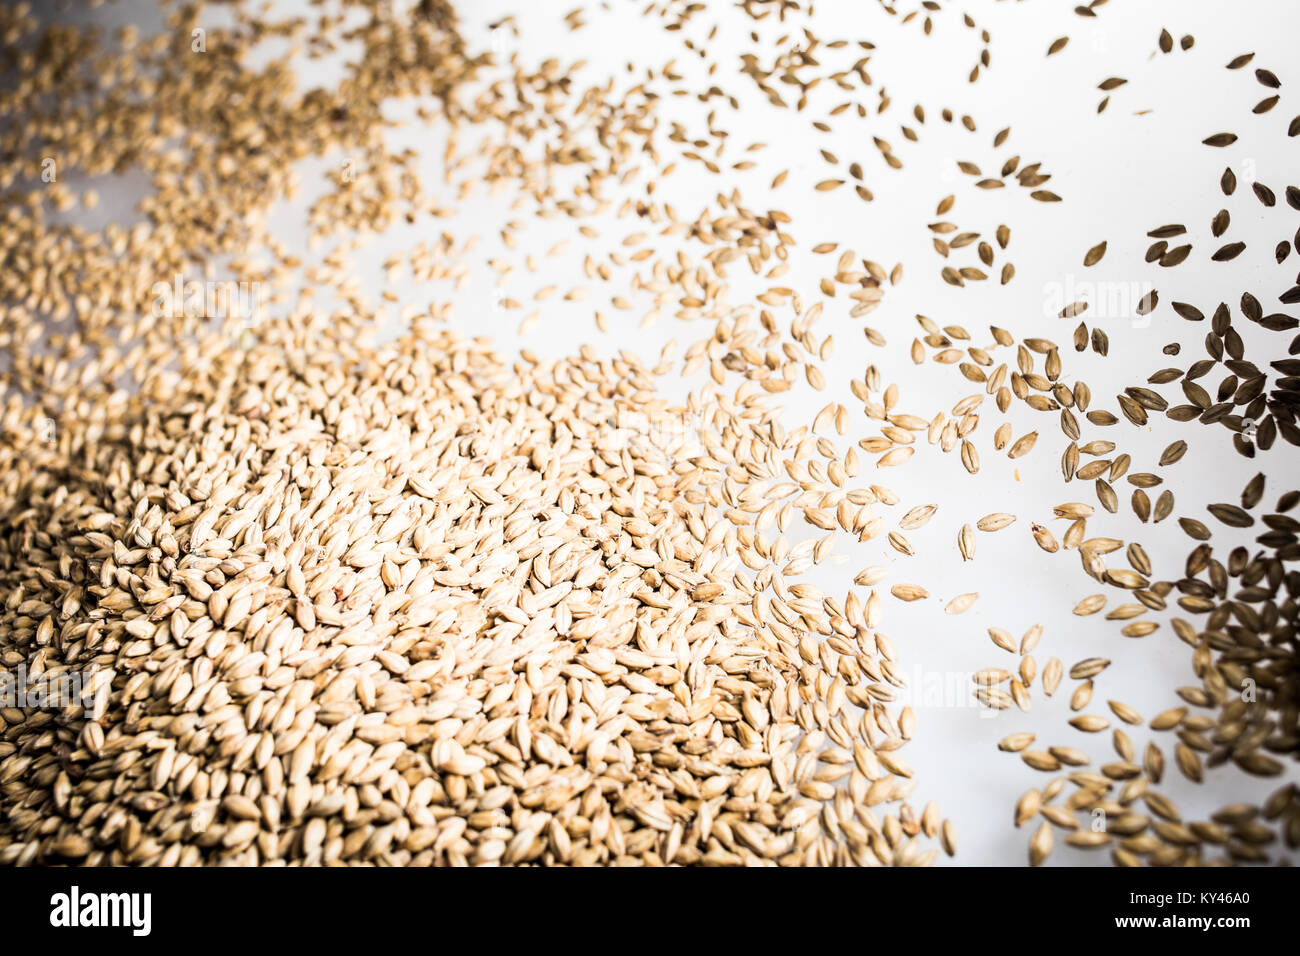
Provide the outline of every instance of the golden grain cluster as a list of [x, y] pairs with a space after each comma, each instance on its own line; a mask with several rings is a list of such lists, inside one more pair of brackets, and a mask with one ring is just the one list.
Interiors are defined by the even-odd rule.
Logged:
[[[750, 202], [729, 182], [700, 209], [682, 210], [671, 189], [679, 165], [721, 177], [764, 166], [765, 143], [733, 143], [722, 122], [755, 89], [771, 109], [811, 114], [828, 86], [846, 99], [808, 121], [815, 135], [842, 121], [878, 122], [861, 157], [817, 151], [835, 174], [798, 185], [868, 203], [922, 143], [927, 111], [914, 104], [897, 146], [884, 135], [891, 98], [871, 76], [872, 40], [816, 37], [795, 0], [745, 0], [733, 13], [755, 27], [742, 65], [710, 59], [706, 5], [665, 0], [643, 10], [716, 84], [689, 90], [680, 64], [592, 83], [576, 56], [531, 64], [471, 48], [447, 0], [348, 0], [344, 10], [269, 24], [235, 3], [232, 27], [210, 27], [201, 6], [174, 9], [154, 35], [42, 25], [25, 5], [0, 7], [1, 353], [6, 394], [0, 422], [0, 665], [24, 684], [0, 709], [0, 864], [634, 864], [927, 865], [957, 845], [936, 803], [917, 804], [906, 745], [917, 729], [898, 648], [880, 629], [888, 601], [923, 602], [944, 582], [889, 581], [886, 565], [864, 567], [842, 595], [803, 580], [842, 544], [875, 540], [905, 558], [937, 511], [967, 508], [955, 546], [971, 562], [983, 535], [1016, 535], [1057, 559], [1073, 552], [1094, 592], [1072, 606], [1079, 619], [1105, 612], [1127, 638], [1179, 639], [1192, 661], [1181, 704], [1148, 720], [1122, 700], [1092, 703], [1112, 660], [1037, 658], [1045, 628], [987, 630], [1004, 660], [973, 673], [973, 699], [1000, 712], [1068, 691], [1074, 745], [1013, 732], [997, 746], [1053, 778], [1022, 796], [1007, 824], [1033, 827], [1028, 862], [1043, 863], [1055, 842], [1108, 850], [1117, 865], [1269, 862], [1300, 843], [1300, 794], [1291, 782], [1194, 821], [1160, 790], [1167, 762], [1194, 783], [1220, 771], [1283, 779], [1300, 752], [1300, 670], [1296, 642], [1300, 492], [1271, 489], [1264, 473], [1202, 516], [1179, 512], [1167, 480], [1188, 449], [1184, 424], [1218, 425], [1246, 457], [1300, 441], [1297, 344], [1251, 359], [1229, 308], [1170, 303], [1179, 320], [1207, 323], [1206, 358], [1122, 389], [1109, 409], [1081, 377], [1083, 359], [1108, 356], [1107, 332], [1080, 322], [1066, 351], [1052, 339], [914, 317], [918, 332], [897, 356], [879, 327], [856, 329], [904, 275], [833, 241], [801, 243], [794, 212]], [[589, 302], [596, 331], [671, 315], [692, 338], [655, 359], [583, 345], [564, 359], [498, 354], [489, 341], [448, 331], [449, 306], [393, 302], [356, 279], [348, 258], [373, 235], [420, 223], [427, 237], [383, 268], [458, 287], [469, 281], [476, 240], [437, 225], [481, 186], [508, 194], [519, 217], [571, 223], [575, 237], [607, 246], [580, 261], [587, 285], [508, 293], [509, 278], [566, 252], [533, 248], [522, 220], [499, 231], [509, 256], [486, 263], [523, 334], [544, 321], [548, 301]], [[979, 474], [982, 453], [1020, 462], [1061, 433], [1061, 478], [1092, 490], [1026, 519], [900, 495], [918, 449]], [[940, 199], [927, 229], [946, 285], [1015, 280], [1007, 224], [985, 234], [954, 222], [955, 192]], [[1042, 162], [1023, 162], [1002, 128], [987, 159], [955, 161], [971, 189], [1012, 191], [1057, 208]], [[249, 314], [159, 307], [159, 281], [219, 273], [266, 291]], [[301, 160], [338, 162], [307, 218], [321, 262], [307, 265], [278, 238], [273, 209], [298, 193]], [[67, 181], [130, 172], [149, 183], [136, 220], [93, 229], [66, 223], [101, 198]], [[1184, 568], [1157, 567], [1142, 544], [1106, 533], [1124, 488], [1130, 509], [1154, 534], [1180, 530], [1194, 541]], [[892, 361], [946, 367], [967, 395], [942, 411], [891, 382]], [[416, 151], [391, 146], [388, 104], [409, 103], [441, 155], [442, 182], [425, 182]], [[946, 17], [980, 41], [969, 83], [993, 67], [993, 36], [973, 19], [927, 4], [877, 11], [907, 29]], [[351, 43], [360, 48], [337, 86], [302, 88], [292, 57], [322, 58]], [[1173, 269], [1192, 255], [1183, 225], [1155, 227], [1146, 262]], [[1275, 337], [1297, 321], [1248, 292], [1231, 297], [1244, 320]], [[1124, 422], [1171, 436], [1158, 461], [1143, 467], [1124, 451]], [[865, 348], [864, 371], [846, 382], [827, 375], [839, 338]], [[673, 119], [679, 95], [710, 105], [706, 135]], [[1257, 547], [1213, 547], [1214, 528], [1254, 529]], [[825, 392], [815, 416], [798, 421], [778, 399]], [[1108, 731], [1117, 759], [1094, 767], [1087, 738]], [[1192, 38], [1162, 32], [1158, 54], [1195, 56]], [[976, 591], [942, 597], [948, 616], [978, 610]], [[795, 258], [823, 265], [812, 289], [789, 277]], [[293, 52], [254, 66], [250, 49], [283, 40]], [[973, 137], [980, 124], [945, 107], [939, 121]], [[400, 306], [401, 336], [384, 340], [385, 301]], [[1204, 259], [1227, 263], [1245, 247], [1230, 241]], [[1152, 732], [1143, 750], [1112, 720]], [[1099, 112], [1128, 82], [1106, 77]], [[593, 221], [614, 216], [623, 231], [603, 238]], [[1082, 254], [1087, 269], [1107, 255], [1104, 239]], [[586, 25], [581, 7], [562, 18], [576, 37]], [[1014, 426], [1010, 411], [1039, 415], [1040, 428]], [[672, 379], [706, 377], [675, 401]], [[1232, 226], [1227, 208], [1210, 223], [1216, 240]], [[640, 198], [610, 199], [626, 183], [644, 183]], [[1218, 132], [1203, 145], [1231, 150], [1236, 135]], [[1274, 190], [1252, 183], [1259, 204], [1276, 206]], [[1262, 67], [1253, 79], [1271, 91], [1281, 82]], [[1085, 316], [1082, 298], [1059, 317]]]

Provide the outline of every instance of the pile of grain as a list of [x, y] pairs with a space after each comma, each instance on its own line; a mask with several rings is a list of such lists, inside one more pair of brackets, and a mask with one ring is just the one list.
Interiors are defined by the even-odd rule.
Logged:
[[632, 359], [505, 365], [480, 344], [425, 330], [378, 349], [345, 344], [352, 331], [309, 322], [245, 353], [222, 354], [120, 407], [98, 410], [35, 460], [5, 449], [0, 586], [10, 595], [0, 622], [4, 659], [51, 681], [67, 671], [88, 674], [94, 701], [53, 711], [4, 711], [2, 861], [158, 864], [364, 861], [393, 864], [513, 862], [922, 863], [932, 856], [913, 837], [940, 827], [935, 813], [877, 816], [872, 808], [907, 796], [910, 770], [895, 754], [909, 730], [889, 710], [891, 649], [866, 629], [862, 610], [785, 581], [778, 564], [738, 538], [726, 510], [755, 511], [792, 489], [775, 483], [775, 427], [759, 405], [712, 407], [688, 459], [661, 438], [681, 433], [683, 416], [655, 397], [655, 375]]
[[[1038, 130], [983, 132], [972, 115], [915, 101], [897, 123], [866, 33], [818, 37], [811, 3], [760, 0], [724, 7], [668, 0], [641, 11], [682, 57], [593, 78], [580, 49], [535, 63], [467, 45], [449, 0], [340, 0], [339, 10], [274, 22], [237, 1], [220, 28], [200, 4], [174, 10], [151, 36], [40, 25], [26, 4], [0, 6], [0, 182], [8, 192], [0, 243], [0, 682], [0, 862], [927, 863], [956, 840], [934, 803], [912, 807], [913, 772], [900, 754], [917, 718], [894, 704], [904, 669], [881, 626], [886, 600], [929, 601], [927, 586], [888, 579], [894, 555], [928, 558], [920, 531], [946, 502], [911, 501], [876, 482], [881, 468], [963, 469], [982, 499], [992, 454], [1037, 468], [1053, 440], [1063, 451], [1030, 479], [1069, 485], [1051, 514], [966, 513], [954, 545], [971, 562], [982, 534], [1019, 535], [1020, 561], [1079, 561], [1090, 595], [1071, 598], [1076, 621], [1102, 613], [1125, 638], [1175, 638], [1190, 650], [1189, 683], [1150, 721], [1124, 700], [1106, 704], [1142, 741], [1088, 708], [1123, 660], [1038, 658], [1044, 627], [986, 629], [1003, 658], [972, 673], [974, 701], [1016, 719], [1069, 681], [1070, 734], [1109, 731], [1114, 761], [1022, 729], [998, 745], [1049, 778], [996, 825], [1034, 826], [1028, 861], [1044, 863], [1058, 831], [1070, 846], [1108, 849], [1117, 865], [1269, 862], [1276, 846], [1300, 847], [1300, 789], [1285, 780], [1300, 755], [1299, 493], [1262, 473], [1197, 517], [1178, 480], [1193, 423], [1249, 459], [1300, 445], [1297, 319], [1265, 303], [1300, 301], [1287, 261], [1300, 236], [1278, 235], [1275, 270], [1217, 304], [1176, 301], [1175, 272], [1193, 253], [1183, 222], [1155, 226], [1145, 258], [1160, 278], [1135, 311], [1179, 330], [1148, 377], [1106, 397], [1087, 384], [1111, 342], [1085, 298], [1059, 304], [1074, 327], [1072, 355], [1048, 328], [971, 327], [919, 314], [910, 344], [897, 316], [860, 328], [904, 273], [854, 252], [858, 220], [837, 237], [809, 236], [791, 213], [837, 195], [869, 204], [947, 128], [970, 144], [927, 225], [941, 267], [931, 286], [1018, 285], [1009, 225], [968, 219], [971, 196], [1008, 187], [1064, 217], [1077, 199], [1036, 157]], [[409, 223], [426, 237], [383, 263], [385, 274], [463, 287], [483, 265], [446, 218], [485, 187], [511, 204], [500, 256], [486, 259], [500, 311], [522, 311], [521, 336], [540, 324], [546, 300], [590, 301], [595, 330], [672, 315], [690, 332], [679, 366], [586, 346], [563, 362], [505, 359], [441, 330], [452, 315], [442, 290], [416, 305], [351, 274], [351, 256], [368, 237]], [[155, 308], [155, 286], [181, 276], [253, 281], [270, 293], [267, 325]], [[138, 221], [82, 229], [60, 216], [100, 200], [76, 178], [133, 172], [149, 182]], [[1167, 752], [1184, 780], [1275, 778], [1250, 798], [1188, 820], [1163, 788]], [[302, 159], [334, 164], [307, 215], [312, 263], [284, 244], [270, 211], [296, 194]], [[993, 67], [991, 33], [959, 10], [879, 4], [873, 25], [957, 26], [980, 40], [969, 84]], [[527, 231], [534, 218], [572, 224], [586, 284], [517, 289], [560, 258], [568, 238], [542, 254]], [[865, 542], [873, 552], [842, 598], [797, 579], [827, 559], [838, 539]], [[810, 124], [810, 139], [741, 145], [726, 121], [756, 107]], [[391, 145], [388, 107], [416, 116], [442, 152], [442, 184], [422, 182], [418, 152]], [[1192, 538], [1184, 567], [1161, 565], [1110, 520], [1131, 509], [1144, 532]], [[1300, 187], [1241, 189], [1229, 166], [1214, 200], [1300, 209]], [[945, 367], [954, 392], [902, 391], [894, 373], [904, 363]], [[351, 49], [341, 82], [300, 89], [297, 67]], [[1245, 52], [1226, 63], [1237, 83], [1279, 89], [1280, 79]], [[672, 408], [659, 379], [673, 370], [715, 382]], [[979, 594], [929, 581], [948, 614], [980, 613]], [[675, 188], [679, 169], [727, 179], [711, 201]], [[1096, 84], [1106, 104], [1133, 91], [1124, 76], [1082, 78], [1072, 70], [1054, 82]], [[385, 347], [365, 343], [397, 301], [409, 335]], [[1160, 458], [1144, 467], [1128, 428], [1169, 435]], [[1164, 30], [1155, 41], [1164, 63], [1204, 51]], [[824, 406], [802, 420], [767, 403], [800, 392]], [[749, 36], [741, 67], [710, 52], [718, 36]], [[827, 374], [837, 340], [851, 343], [855, 377]], [[873, 146], [842, 158], [819, 144], [833, 131]], [[1200, 141], [1216, 151], [1268, 149], [1225, 131]], [[707, 124], [690, 123], [671, 106], [687, 97], [709, 105]], [[313, 289], [345, 301], [344, 315], [317, 315]], [[562, 18], [574, 34], [605, 11], [576, 8]], [[1081, 263], [1099, 268], [1109, 243], [1093, 236]], [[494, 24], [493, 49], [520, 30], [510, 15]], [[1232, 240], [1206, 258], [1229, 264], [1246, 246]], [[266, 40], [297, 45], [293, 54], [254, 55]], [[1233, 225], [1226, 207], [1209, 221], [1216, 240]], [[1061, 16], [1099, 17], [1101, 0]], [[1206, 357], [1168, 367], [1185, 346]]]

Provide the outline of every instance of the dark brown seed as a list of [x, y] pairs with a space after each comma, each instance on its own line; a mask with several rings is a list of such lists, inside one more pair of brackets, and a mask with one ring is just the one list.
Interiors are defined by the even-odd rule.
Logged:
[[[1262, 309], [1257, 299], [1251, 293], [1247, 292], [1242, 294], [1240, 304], [1241, 312], [1253, 321], [1257, 321], [1262, 315]], [[1226, 335], [1231, 330], [1225, 328], [1222, 334]]]
[[1147, 412], [1137, 401], [1126, 395], [1118, 395], [1117, 399], [1126, 418], [1135, 425], [1145, 425], [1148, 420]]
[[1095, 483], [1095, 489], [1099, 501], [1106, 510], [1112, 514], [1116, 513], [1118, 509], [1118, 496], [1109, 483], [1099, 477]]
[[1177, 462], [1185, 455], [1188, 446], [1186, 442], [1180, 439], [1172, 443], [1164, 449], [1159, 461], [1160, 465], [1167, 466]]
[[1237, 242], [1229, 243], [1221, 247], [1212, 254], [1211, 259], [1218, 262], [1229, 261], [1236, 258], [1246, 247], [1245, 242]]
[[1261, 501], [1265, 485], [1265, 476], [1262, 472], [1249, 481], [1242, 493], [1242, 507], [1246, 509], [1252, 509]]
[[1088, 334], [1088, 328], [1086, 324], [1081, 322], [1076, 328], [1073, 334], [1073, 343], [1076, 351], [1080, 352], [1084, 351], [1087, 347], [1089, 339]]
[[1231, 527], [1242, 528], [1250, 527], [1254, 524], [1254, 520], [1250, 514], [1238, 506], [1224, 503], [1218, 503], [1207, 506], [1207, 510], [1221, 522]]
[[1234, 134], [1224, 132], [1211, 135], [1203, 140], [1203, 144], [1213, 147], [1225, 147], [1230, 145], [1236, 141], [1238, 137]]

